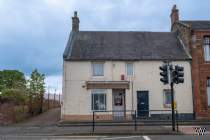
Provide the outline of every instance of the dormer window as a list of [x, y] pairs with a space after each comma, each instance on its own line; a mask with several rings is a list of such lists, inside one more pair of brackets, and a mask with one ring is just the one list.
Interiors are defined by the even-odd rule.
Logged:
[[210, 37], [204, 37], [203, 45], [204, 47], [204, 53], [205, 61], [210, 61]]

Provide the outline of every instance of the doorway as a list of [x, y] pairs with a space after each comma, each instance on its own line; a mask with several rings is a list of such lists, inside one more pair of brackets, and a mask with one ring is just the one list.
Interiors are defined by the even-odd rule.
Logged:
[[149, 92], [147, 91], [137, 91], [137, 113], [138, 117], [148, 117], [149, 113]]
[[123, 119], [125, 115], [125, 90], [123, 89], [114, 89], [112, 90], [113, 102], [112, 100], [113, 104], [113, 115], [114, 119]]

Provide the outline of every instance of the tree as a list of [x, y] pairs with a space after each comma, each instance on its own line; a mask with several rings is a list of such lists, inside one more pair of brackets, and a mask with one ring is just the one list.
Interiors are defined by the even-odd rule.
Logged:
[[26, 95], [25, 91], [18, 89], [4, 89], [0, 95], [1, 101], [4, 102], [12, 102], [16, 104], [23, 104], [27, 101], [28, 97], [27, 99], [27, 93]]
[[[32, 113], [33, 113], [32, 108], [32, 102], [35, 101], [37, 105], [37, 103], [38, 103], [39, 109], [39, 113], [43, 113], [42, 112], [43, 96], [45, 91], [45, 84], [44, 79], [45, 81], [45, 75], [40, 73], [39, 73], [37, 69], [35, 69], [31, 74], [29, 81], [29, 90], [30, 102], [31, 102], [30, 104]], [[37, 100], [38, 102], [36, 102]]]
[[25, 74], [17, 70], [2, 70], [4, 71], [0, 71], [0, 92], [4, 90], [5, 89], [22, 89], [20, 90], [26, 89], [26, 80], [24, 75]]
[[4, 71], [0, 71], [0, 93], [1, 91], [0, 97], [0, 101], [7, 102], [12, 102], [16, 104], [25, 104], [26, 100], [27, 102], [26, 85], [26, 80], [24, 75], [25, 74], [17, 70], [2, 70]]

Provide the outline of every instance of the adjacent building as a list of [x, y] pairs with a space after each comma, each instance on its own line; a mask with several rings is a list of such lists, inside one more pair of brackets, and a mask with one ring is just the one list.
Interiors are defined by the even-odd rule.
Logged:
[[[169, 58], [173, 60], [172, 64], [184, 67], [184, 76], [185, 82], [175, 86], [175, 100], [180, 119], [193, 119], [193, 110], [191, 68], [191, 57], [186, 49], [183, 41], [173, 32], [136, 32], [98, 31], [79, 31], [79, 19], [76, 12], [72, 18], [72, 28], [66, 48], [63, 55], [63, 104], [61, 110], [61, 119], [65, 121], [78, 121], [91, 120], [93, 110], [98, 111], [108, 111], [113, 110], [118, 113], [113, 113], [113, 116], [124, 117], [126, 113], [120, 113], [121, 112], [127, 110], [137, 110], [137, 117], [145, 116], [150, 117], [154, 116], [158, 117], [164, 114], [161, 112], [150, 112], [147, 110], [169, 110], [170, 108], [171, 98], [170, 87], [160, 82], [159, 68], [163, 63], [163, 61]], [[103, 117], [103, 112], [100, 116]]]
[[171, 31], [177, 34], [178, 37], [182, 40], [187, 52], [192, 56], [192, 64], [191, 62], [192, 68], [193, 90], [195, 115], [197, 119], [209, 119], [210, 117], [210, 21], [204, 21], [194, 20], [196, 21], [188, 20], [179, 20], [179, 12], [175, 5], [172, 9], [171, 16]]

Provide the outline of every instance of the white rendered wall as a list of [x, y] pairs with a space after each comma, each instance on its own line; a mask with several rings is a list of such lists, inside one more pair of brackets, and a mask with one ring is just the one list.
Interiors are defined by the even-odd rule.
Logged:
[[[91, 61], [64, 61], [63, 69], [63, 102], [61, 115], [88, 115], [92, 113], [91, 106], [91, 90], [87, 90], [85, 86], [85, 81], [120, 81], [121, 74], [126, 74], [126, 62], [118, 61], [108, 61], [104, 62], [104, 77], [92, 77], [91, 68]], [[137, 99], [136, 95], [137, 91], [144, 90], [149, 91], [149, 110], [167, 110], [170, 108], [164, 108], [164, 101], [163, 90], [170, 87], [160, 82], [160, 71], [158, 67], [162, 65], [162, 61], [134, 61], [134, 77], [126, 77], [126, 80], [130, 81], [130, 88], [126, 90], [126, 110], [137, 109]], [[193, 113], [193, 100], [192, 95], [191, 72], [190, 63], [186, 61], [177, 61], [172, 64], [177, 64], [184, 67], [184, 84], [175, 85], [174, 89], [175, 91], [175, 99], [177, 103], [177, 108], [180, 113]], [[107, 88], [107, 109], [112, 111], [112, 90]], [[132, 91], [132, 82], [133, 84], [133, 94]], [[132, 103], [132, 97], [133, 99], [133, 106]]]

